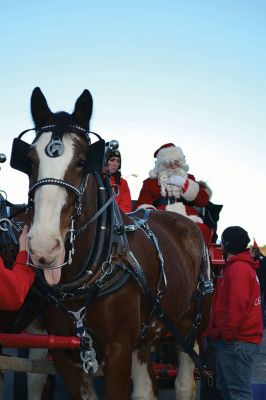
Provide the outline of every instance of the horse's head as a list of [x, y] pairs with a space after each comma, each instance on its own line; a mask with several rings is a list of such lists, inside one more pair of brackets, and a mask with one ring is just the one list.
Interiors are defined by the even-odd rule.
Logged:
[[65, 255], [65, 243], [66, 235], [69, 231], [73, 217], [79, 213], [79, 208], [84, 200], [83, 196], [88, 183], [89, 172], [88, 164], [91, 145], [89, 135], [89, 124], [92, 112], [93, 101], [89, 91], [85, 90], [77, 100], [72, 115], [65, 112], [52, 113], [43, 94], [39, 88], [34, 88], [31, 99], [31, 110], [36, 132], [36, 137], [26, 157], [30, 160], [29, 176], [30, 182], [29, 196], [34, 200], [34, 215], [32, 225], [28, 235], [28, 247], [31, 259], [34, 265], [44, 268], [44, 273], [46, 280], [49, 284], [56, 284], [60, 281], [61, 269], [56, 267], [64, 263]]

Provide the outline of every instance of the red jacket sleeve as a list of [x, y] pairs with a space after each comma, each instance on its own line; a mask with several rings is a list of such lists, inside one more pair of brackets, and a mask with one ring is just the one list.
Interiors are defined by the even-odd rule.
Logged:
[[186, 200], [190, 202], [194, 205], [199, 207], [203, 207], [207, 206], [209, 199], [209, 195], [207, 191], [201, 186], [197, 183], [194, 176], [190, 174], [188, 174], [188, 185], [184, 192], [182, 193], [182, 197]]
[[120, 178], [119, 190], [119, 194], [116, 197], [116, 202], [119, 208], [124, 212], [130, 212], [132, 211], [132, 207], [130, 191], [128, 184], [126, 180], [122, 178]]
[[34, 280], [35, 274], [31, 267], [26, 266], [27, 256], [27, 251], [22, 251], [18, 253], [12, 270], [5, 268], [2, 258], [0, 256], [0, 309], [7, 310], [17, 310], [21, 307]]
[[243, 263], [242, 265], [236, 263], [225, 275], [225, 280], [224, 284], [226, 289], [224, 294], [225, 296], [223, 301], [227, 303], [225, 310], [224, 323], [221, 329], [221, 335], [223, 339], [227, 340], [231, 340], [235, 338], [239, 333], [239, 327], [245, 324], [247, 319], [247, 315], [249, 308], [249, 303], [251, 300], [251, 294], [250, 275], [248, 270], [249, 266]]

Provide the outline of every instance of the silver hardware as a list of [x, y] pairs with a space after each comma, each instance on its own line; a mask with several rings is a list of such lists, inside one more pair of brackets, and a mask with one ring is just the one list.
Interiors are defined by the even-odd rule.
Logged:
[[92, 347], [91, 350], [81, 351], [80, 353], [80, 357], [82, 362], [83, 370], [86, 373], [96, 373], [98, 369], [98, 362], [96, 358], [96, 353], [94, 349]]
[[1, 218], [0, 221], [0, 230], [5, 231], [3, 232], [8, 231], [8, 224], [11, 229], [12, 227], [12, 223], [9, 219], [5, 218]]
[[93, 341], [91, 337], [86, 329], [83, 325], [83, 320], [86, 314], [86, 308], [82, 307], [81, 309], [75, 312], [69, 310], [68, 313], [75, 319], [75, 323], [77, 335], [81, 338], [81, 343], [88, 349], [80, 351], [80, 358], [82, 362], [82, 366], [85, 373], [96, 373], [98, 369], [98, 362], [96, 358], [96, 353], [93, 347]]
[[51, 157], [55, 158], [61, 156], [64, 152], [64, 145], [60, 139], [54, 139], [50, 141], [46, 147], [46, 152], [49, 157]]

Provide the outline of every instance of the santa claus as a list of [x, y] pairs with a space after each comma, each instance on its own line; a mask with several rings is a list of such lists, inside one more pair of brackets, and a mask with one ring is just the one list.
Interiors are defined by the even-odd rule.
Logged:
[[143, 185], [137, 203], [137, 208], [147, 208], [171, 211], [179, 213], [189, 218], [198, 224], [202, 232], [206, 242], [210, 242], [211, 233], [209, 228], [203, 224], [202, 218], [199, 215], [199, 209], [207, 206], [211, 195], [211, 192], [207, 185], [196, 181], [194, 176], [188, 173], [189, 167], [183, 152], [181, 148], [176, 146], [172, 142], [162, 146], [154, 152], [155, 163], [155, 167], [150, 171], [148, 179], [144, 180]]

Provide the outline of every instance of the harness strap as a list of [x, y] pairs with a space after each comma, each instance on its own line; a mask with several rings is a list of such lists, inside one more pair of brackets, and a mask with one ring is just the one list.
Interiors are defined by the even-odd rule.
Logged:
[[107, 208], [114, 200], [114, 199], [116, 196], [116, 194], [112, 194], [112, 195], [105, 203], [94, 215], [89, 221], [87, 221], [85, 225], [84, 225], [80, 228], [75, 229], [75, 233], [78, 234], [86, 229], [89, 224], [91, 224], [97, 220], [97, 219]]
[[206, 369], [206, 366], [192, 347], [192, 343], [184, 338], [177, 329], [171, 320], [166, 314], [162, 308], [159, 302], [155, 300], [148, 283], [144, 273], [138, 262], [131, 251], [129, 251], [128, 256], [128, 260], [132, 268], [128, 270], [134, 278], [139, 284], [143, 292], [147, 298], [149, 308], [153, 314], [155, 314], [161, 321], [165, 327], [173, 336], [176, 342], [182, 349], [185, 352], [189, 355], [195, 364], [198, 369], [202, 372]]
[[82, 194], [83, 194], [81, 190], [75, 187], [69, 183], [65, 182], [64, 180], [52, 178], [45, 178], [38, 181], [32, 186], [29, 189], [29, 193], [28, 191], [29, 198], [30, 198], [35, 190], [44, 185], [54, 185], [63, 187], [68, 190], [74, 192], [74, 194], [78, 197], [82, 196]]
[[7, 223], [10, 222], [10, 218], [7, 212], [7, 200], [0, 194], [0, 215], [2, 230], [0, 227], [0, 231], [1, 230], [7, 233], [8, 238], [8, 242], [11, 243], [13, 242], [16, 245], [18, 245], [18, 242], [16, 237], [13, 231], [12, 227], [12, 223]]

